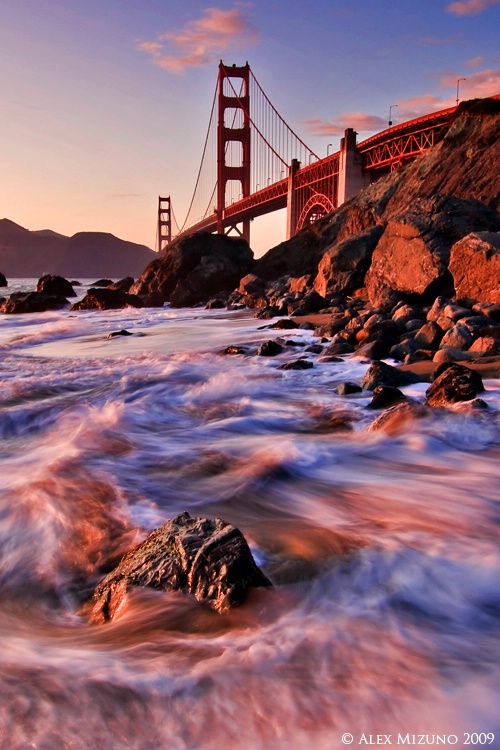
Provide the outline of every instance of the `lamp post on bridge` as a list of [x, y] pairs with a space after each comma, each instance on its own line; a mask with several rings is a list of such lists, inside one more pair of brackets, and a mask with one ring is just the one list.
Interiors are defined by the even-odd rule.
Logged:
[[327, 145], [327, 158], [329, 155], [329, 148], [333, 146], [334, 145], [330, 143], [330, 144]]
[[459, 100], [459, 86], [461, 81], [465, 81], [467, 79], [465, 78], [459, 78], [457, 79], [456, 96], [456, 105], [458, 108]]
[[388, 123], [389, 127], [392, 127], [393, 122], [392, 121], [392, 109], [398, 107], [398, 105], [396, 104], [394, 104], [390, 106], [389, 111], [389, 119]]

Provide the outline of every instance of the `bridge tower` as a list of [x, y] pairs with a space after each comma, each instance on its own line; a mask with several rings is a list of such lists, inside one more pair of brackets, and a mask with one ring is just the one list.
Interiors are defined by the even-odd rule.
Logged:
[[[235, 231], [249, 242], [250, 236], [250, 220], [242, 221], [242, 231], [234, 223], [228, 224], [225, 215], [227, 182], [231, 180], [239, 181], [241, 185], [241, 194], [243, 198], [250, 196], [250, 95], [249, 91], [250, 69], [248, 62], [242, 67], [224, 65], [221, 60], [219, 67], [218, 87], [217, 169], [217, 203], [216, 207], [217, 223], [217, 232], [221, 234]], [[233, 164], [235, 152], [240, 154], [239, 163]], [[240, 79], [240, 85], [233, 86], [231, 79]], [[232, 142], [242, 144], [240, 149], [231, 147]], [[241, 88], [242, 94], [238, 93]]]
[[158, 197], [158, 212], [157, 235], [158, 250], [160, 254], [171, 242], [172, 238], [172, 221], [171, 200], [170, 196], [166, 197]]

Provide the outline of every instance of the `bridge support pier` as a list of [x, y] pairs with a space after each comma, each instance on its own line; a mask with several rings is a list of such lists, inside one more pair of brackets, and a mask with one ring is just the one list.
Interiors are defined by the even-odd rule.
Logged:
[[158, 197], [158, 213], [157, 234], [158, 252], [161, 253], [170, 243], [172, 239], [172, 225], [171, 202], [170, 196], [166, 197]]
[[[226, 196], [226, 187], [228, 182], [233, 180], [240, 182], [243, 199], [250, 194], [250, 69], [248, 63], [243, 67], [226, 66], [221, 62], [219, 66], [218, 87], [217, 170], [217, 232], [227, 234], [236, 228], [237, 233], [249, 242], [250, 238], [250, 224], [248, 220], [242, 222], [242, 230], [238, 229], [232, 222], [229, 226], [225, 218]], [[233, 163], [232, 153], [234, 144], [240, 144], [240, 163]], [[238, 94], [230, 79], [239, 79], [242, 92]]]
[[296, 234], [296, 230], [298, 217], [298, 206], [296, 184], [296, 174], [300, 167], [300, 163], [297, 159], [293, 159], [289, 168], [287, 200], [287, 214], [286, 239], [288, 240]]
[[356, 140], [356, 132], [351, 128], [345, 130], [345, 136], [341, 139], [339, 157], [339, 172], [337, 202], [337, 207], [346, 201], [360, 190], [369, 184], [369, 176], [363, 169], [362, 156], [357, 147]]

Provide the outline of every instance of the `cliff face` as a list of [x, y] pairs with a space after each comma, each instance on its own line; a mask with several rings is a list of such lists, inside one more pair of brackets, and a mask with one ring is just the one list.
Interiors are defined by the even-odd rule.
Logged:
[[[357, 280], [357, 287], [366, 285], [371, 301], [378, 305], [392, 289], [409, 298], [432, 299], [437, 294], [453, 294], [454, 282], [448, 268], [451, 247], [473, 232], [500, 232], [500, 100], [479, 100], [462, 104], [454, 120], [441, 141], [403, 169], [385, 177], [363, 190], [336, 210], [289, 240], [272, 249], [255, 263], [255, 273], [265, 279], [275, 279], [286, 274], [296, 276], [307, 274], [316, 276], [315, 286], [324, 295], [334, 281], [337, 271], [345, 272], [346, 250], [343, 244], [342, 269], [335, 266], [339, 245], [375, 227], [381, 228], [381, 236], [365, 262], [367, 270], [364, 282]], [[323, 272], [328, 267], [328, 278]]]
[[7, 219], [1, 219], [0, 224], [0, 269], [8, 278], [39, 277], [46, 273], [68, 277], [104, 277], [119, 278], [139, 275], [146, 264], [156, 257], [155, 253], [145, 246], [125, 241], [107, 233], [89, 232], [78, 233], [71, 237], [67, 237], [48, 230], [36, 231], [29, 231]]

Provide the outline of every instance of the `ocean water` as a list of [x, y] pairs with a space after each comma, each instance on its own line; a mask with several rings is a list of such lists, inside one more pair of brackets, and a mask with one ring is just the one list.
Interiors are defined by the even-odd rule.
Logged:
[[[326, 364], [310, 353], [314, 368], [304, 371], [279, 371], [278, 365], [305, 354], [302, 347], [289, 347], [276, 358], [252, 356], [257, 343], [278, 336], [305, 346], [315, 340], [311, 331], [265, 331], [250, 312], [157, 309], [0, 316], [0, 685], [0, 748], [50, 750], [324, 750], [379, 743], [500, 746], [500, 481], [500, 380], [485, 380], [485, 412], [439, 411], [392, 434], [368, 429], [377, 414], [366, 408], [371, 398], [365, 393], [340, 398], [333, 390], [341, 380], [360, 380], [369, 364], [356, 358]], [[222, 617], [183, 595], [136, 591], [118, 620], [104, 626], [89, 625], [88, 606], [94, 586], [125, 552], [163, 522], [186, 510], [192, 515], [221, 517], [242, 529], [259, 564], [274, 583], [274, 591], [255, 591], [245, 605]], [[248, 344], [249, 355], [221, 355], [229, 344]], [[402, 389], [423, 403], [425, 383]], [[31, 284], [12, 282], [7, 293]], [[107, 338], [124, 328], [134, 335]]]

